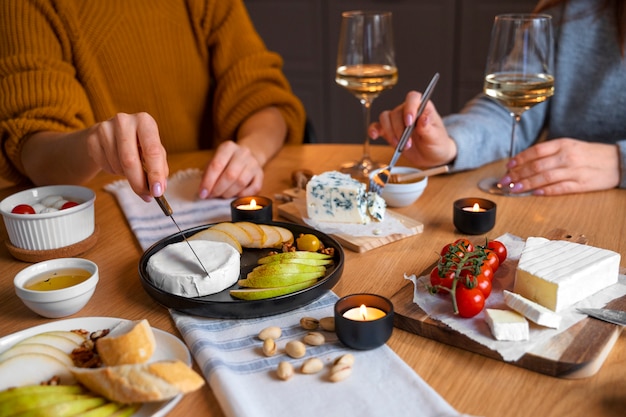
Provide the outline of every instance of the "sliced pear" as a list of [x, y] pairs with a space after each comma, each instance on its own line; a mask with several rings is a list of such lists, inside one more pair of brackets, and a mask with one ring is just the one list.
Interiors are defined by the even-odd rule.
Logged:
[[280, 260], [287, 259], [330, 259], [333, 257], [330, 255], [317, 252], [301, 251], [293, 251], [291, 252], [284, 252], [270, 255], [260, 258], [258, 261], [259, 264], [264, 264]]
[[291, 273], [320, 272], [326, 272], [326, 266], [316, 265], [311, 265], [292, 263], [277, 263], [264, 264], [256, 266], [248, 275], [252, 274], [255, 275], [271, 275]]
[[238, 284], [243, 287], [266, 288], [278, 287], [296, 284], [301, 282], [321, 278], [326, 274], [323, 270], [319, 272], [300, 273], [292, 274], [260, 275], [249, 276], [245, 279], [239, 280]]
[[56, 404], [77, 401], [94, 398], [94, 395], [84, 394], [68, 394], [46, 393], [41, 393], [37, 395], [24, 395], [11, 398], [0, 403], [0, 416], [5, 417], [7, 416], [20, 415], [25, 412], [43, 408], [47, 408]]
[[277, 259], [273, 261], [269, 262], [264, 262], [263, 265], [278, 264], [282, 263], [283, 264], [289, 264], [287, 263], [296, 264], [313, 265], [320, 266], [324, 266], [331, 265], [334, 261], [331, 259], [323, 259], [301, 258], [286, 258], [282, 259]]
[[257, 224], [250, 222], [236, 222], [234, 224], [242, 228], [248, 232], [252, 238], [252, 241], [250, 245], [245, 247], [254, 248], [263, 248], [265, 244], [267, 237], [265, 233], [261, 227]]
[[51, 345], [40, 343], [28, 343], [24, 344], [18, 344], [11, 347], [0, 355], [0, 363], [3, 361], [15, 356], [18, 356], [25, 353], [39, 353], [51, 356], [68, 366], [74, 366], [73, 361], [67, 353], [56, 347]]
[[239, 253], [243, 253], [242, 246], [238, 240], [232, 235], [227, 232], [220, 230], [210, 228], [199, 232], [195, 234], [188, 238], [188, 240], [207, 240], [221, 242], [226, 243], [234, 247]]
[[54, 404], [30, 410], [18, 415], [21, 417], [39, 417], [43, 416], [66, 417], [81, 415], [84, 412], [96, 408], [108, 401], [102, 397], [86, 396], [86, 398], [76, 400], [67, 402]]
[[210, 230], [220, 230], [230, 234], [239, 242], [242, 247], [250, 247], [253, 242], [253, 238], [247, 230], [239, 226], [235, 223], [229, 222], [222, 222], [211, 226]]
[[57, 335], [45, 333], [41, 333], [27, 338], [17, 343], [17, 345], [28, 344], [47, 344], [55, 347], [59, 349], [68, 354], [72, 352], [76, 348], [81, 345], [65, 337]]
[[0, 404], [15, 397], [28, 396], [32, 397], [35, 396], [53, 394], [51, 395], [74, 394], [78, 394], [86, 392], [80, 385], [25, 385], [27, 386], [14, 387], [0, 392]]
[[[117, 412], [125, 407], [128, 407], [123, 404], [114, 402], [109, 402], [102, 405], [84, 412], [80, 414], [80, 417], [118, 417], [121, 415]], [[136, 407], [131, 410], [136, 410]]]
[[73, 331], [58, 330], [56, 331], [48, 331], [40, 334], [44, 334], [64, 337], [69, 339], [73, 341], [79, 345], [83, 343], [86, 339], [89, 333], [81, 334], [79, 332]]
[[246, 288], [230, 290], [230, 295], [236, 298], [246, 300], [261, 300], [288, 294], [307, 288], [313, 285], [317, 282], [317, 278], [313, 280], [305, 281], [300, 283], [286, 286], [269, 288]]
[[280, 248], [283, 242], [281, 234], [271, 225], [259, 224], [259, 225], [266, 235], [266, 239], [262, 246], [265, 248]]
[[291, 231], [284, 227], [278, 226], [271, 226], [276, 229], [281, 236], [282, 242], [288, 244], [293, 243], [294, 239], [293, 233]]
[[75, 379], [65, 364], [54, 357], [45, 354], [37, 353], [25, 353], [10, 358], [0, 363], [0, 390], [4, 390], [11, 387], [18, 387], [28, 385], [35, 385], [53, 378], [59, 376], [61, 384], [71, 384], [75, 383]]

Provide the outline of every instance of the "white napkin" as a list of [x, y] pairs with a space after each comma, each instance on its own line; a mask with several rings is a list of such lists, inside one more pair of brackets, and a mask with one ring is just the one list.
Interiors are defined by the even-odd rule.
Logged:
[[[512, 342], [495, 340], [485, 320], [484, 310], [476, 316], [470, 319], [458, 317], [452, 313], [450, 299], [430, 294], [425, 286], [430, 283], [428, 276], [417, 277], [412, 275], [404, 277], [414, 282], [414, 302], [431, 317], [441, 321], [479, 343], [499, 353], [505, 361], [515, 361], [537, 346], [567, 329], [587, 316], [576, 311], [577, 308], [599, 308], [604, 306], [610, 301], [626, 294], [626, 276], [620, 274], [619, 282], [581, 301], [559, 313], [561, 317], [561, 323], [558, 330], [536, 325], [530, 321], [530, 336], [528, 341], [520, 341]], [[494, 286], [490, 295], [485, 304], [485, 308], [508, 309], [503, 299], [503, 289], [512, 290], [513, 286], [516, 266], [525, 243], [521, 238], [510, 234], [506, 234], [496, 239], [505, 244], [508, 252], [507, 259], [498, 271], [493, 281]]]
[[[231, 220], [230, 205], [231, 199], [198, 199], [197, 194], [201, 178], [201, 171], [197, 169], [189, 169], [177, 172], [168, 179], [168, 185], [165, 196], [173, 211], [173, 217], [182, 230], [206, 224]], [[170, 218], [166, 216], [155, 201], [147, 203], [134, 193], [127, 180], [119, 180], [104, 186], [105, 190], [115, 195], [128, 221], [130, 226], [143, 250], [147, 249], [153, 244], [161, 239], [178, 232], [178, 230]]]
[[[223, 320], [190, 316], [173, 310], [169, 311], [227, 416], [265, 417], [284, 416], [312, 417], [327, 416], [398, 416], [407, 415], [429, 417], [460, 416], [451, 406], [386, 345], [367, 351], [359, 351], [346, 348], [333, 333], [322, 331], [328, 339], [322, 346], [308, 346], [305, 358], [293, 359], [284, 353], [284, 346], [288, 340], [301, 340], [307, 331], [301, 328], [299, 321], [304, 316], [319, 318], [333, 316], [333, 307], [338, 298], [334, 293], [329, 292], [312, 303], [290, 312], [263, 318], [235, 320]], [[356, 356], [352, 374], [345, 380], [335, 383], [328, 381], [328, 373], [333, 360], [347, 352]], [[256, 336], [267, 326], [280, 326], [283, 335], [277, 340], [278, 354], [268, 358], [262, 354], [262, 341]], [[301, 362], [310, 357], [319, 357], [326, 366], [319, 374], [308, 375], [300, 372]], [[284, 381], [277, 378], [276, 369], [280, 361], [290, 361], [294, 366], [295, 373], [291, 379]]]

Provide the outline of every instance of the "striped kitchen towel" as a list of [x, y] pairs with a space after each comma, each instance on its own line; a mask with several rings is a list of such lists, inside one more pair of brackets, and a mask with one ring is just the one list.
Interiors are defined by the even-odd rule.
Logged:
[[[187, 169], [175, 173], [168, 180], [168, 185], [165, 195], [173, 211], [173, 216], [182, 230], [202, 225], [223, 221], [231, 221], [230, 205], [231, 199], [198, 199], [197, 195], [202, 173], [197, 169]], [[105, 190], [115, 195], [120, 205], [130, 226], [143, 250], [147, 249], [156, 242], [170, 235], [175, 234], [178, 230], [169, 217], [165, 216], [163, 212], [155, 201], [147, 203], [134, 193], [127, 180], [123, 179], [106, 185]]]
[[[284, 353], [285, 344], [291, 340], [301, 340], [307, 331], [300, 327], [300, 319], [305, 316], [319, 319], [333, 315], [333, 307], [338, 298], [332, 291], [313, 302], [293, 311], [263, 318], [222, 320], [192, 316], [173, 310], [169, 311], [226, 415], [230, 417], [264, 417], [287, 416], [309, 417], [330, 416], [407, 416], [440, 417], [461, 415], [452, 407], [411, 368], [386, 345], [367, 351], [357, 351], [345, 347], [332, 332], [321, 331], [326, 337], [326, 342], [319, 346], [307, 346], [306, 355], [299, 359], [293, 359]], [[330, 367], [336, 358], [350, 352], [355, 358], [352, 374], [345, 380], [333, 383], [328, 379]], [[257, 338], [260, 331], [268, 326], [279, 326], [283, 332], [277, 341], [278, 352], [275, 356], [267, 357], [262, 353], [262, 341]], [[315, 356], [324, 362], [324, 369], [316, 374], [304, 374], [299, 370], [304, 360]], [[294, 376], [287, 381], [280, 380], [275, 373], [280, 361], [289, 361], [294, 367]]]

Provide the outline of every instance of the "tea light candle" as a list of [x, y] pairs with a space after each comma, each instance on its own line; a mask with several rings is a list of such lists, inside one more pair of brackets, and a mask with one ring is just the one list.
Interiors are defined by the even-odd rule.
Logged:
[[492, 201], [480, 198], [464, 198], [455, 201], [453, 207], [453, 222], [455, 226], [460, 232], [473, 235], [486, 233], [494, 227], [496, 216], [496, 204]]
[[238, 221], [249, 221], [259, 223], [272, 222], [272, 200], [261, 196], [239, 197], [231, 202], [231, 217], [233, 222]]
[[393, 305], [387, 298], [373, 294], [354, 294], [342, 298], [336, 303], [334, 309], [336, 334], [341, 342], [352, 349], [366, 350], [376, 348], [386, 343], [392, 333], [393, 327]]

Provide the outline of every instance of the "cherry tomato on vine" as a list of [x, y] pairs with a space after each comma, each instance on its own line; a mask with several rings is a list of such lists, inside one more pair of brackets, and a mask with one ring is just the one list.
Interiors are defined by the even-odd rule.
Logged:
[[481, 312], [485, 304], [485, 298], [479, 287], [467, 288], [463, 285], [457, 285], [455, 293], [456, 300], [459, 316], [466, 318], [470, 318], [475, 316]]
[[485, 256], [484, 263], [488, 264], [491, 268], [494, 273], [498, 270], [500, 263], [498, 256], [493, 250], [489, 249], [485, 249], [484, 252], [485, 252]]
[[[433, 287], [439, 286], [444, 287], [450, 289], [452, 288], [452, 284], [455, 276], [454, 270], [447, 270], [441, 277], [439, 267], [435, 266], [431, 271], [430, 276], [430, 282]], [[443, 293], [448, 292], [442, 289], [438, 289], [438, 292]]]
[[499, 265], [503, 264], [506, 259], [508, 254], [506, 246], [502, 243], [498, 241], [494, 240], [487, 242], [487, 248], [490, 249], [495, 252], [499, 259]]
[[36, 212], [32, 206], [25, 204], [19, 204], [13, 208], [11, 212], [17, 214], [36, 214]]
[[464, 251], [467, 252], [471, 252], [475, 249], [474, 248], [472, 244], [468, 239], [464, 238], [461, 238], [454, 241], [453, 245], [458, 247]]

